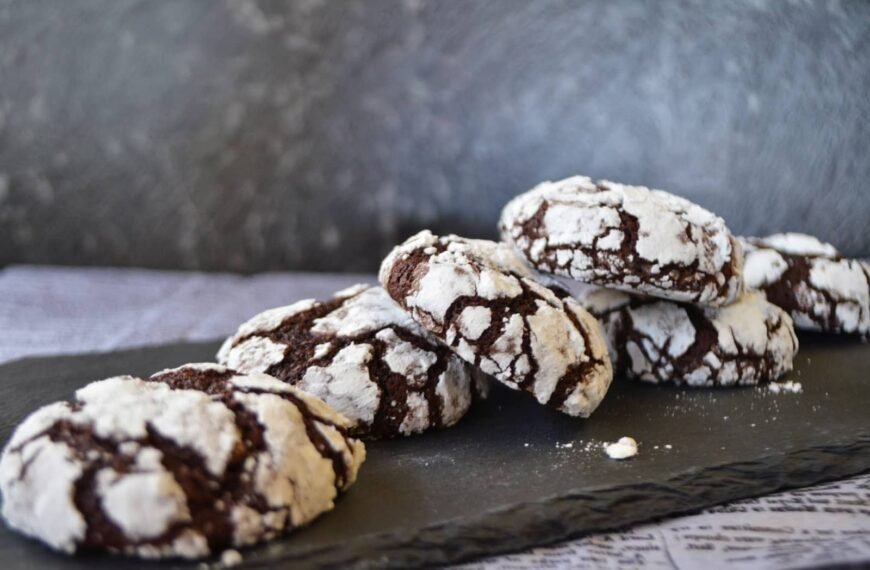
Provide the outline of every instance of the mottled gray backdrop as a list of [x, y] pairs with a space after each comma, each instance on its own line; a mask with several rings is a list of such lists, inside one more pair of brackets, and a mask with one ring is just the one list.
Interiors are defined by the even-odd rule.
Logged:
[[721, 2], [440, 1], [274, 2], [234, 1], [0, 0], [0, 265], [14, 262], [121, 265], [247, 271], [271, 269], [372, 270], [391, 244], [422, 227], [491, 237], [501, 204], [538, 181], [577, 173], [666, 188], [721, 213], [736, 232], [755, 234], [787, 229], [814, 232], [854, 255], [870, 255], [870, 2]]

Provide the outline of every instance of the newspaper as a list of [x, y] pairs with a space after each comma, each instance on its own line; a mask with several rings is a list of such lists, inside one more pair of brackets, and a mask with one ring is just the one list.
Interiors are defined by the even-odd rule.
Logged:
[[[305, 297], [320, 297], [356, 282], [373, 282], [372, 276], [274, 273], [248, 277], [232, 275], [109, 269], [11, 267], [0, 272], [0, 363], [30, 355], [112, 350], [184, 340], [207, 340], [233, 331], [239, 323], [263, 309], [292, 302]], [[870, 561], [870, 474], [836, 483], [729, 504], [694, 515], [636, 527], [623, 532], [595, 535], [549, 547], [490, 559], [457, 567], [466, 570], [582, 569], [587, 568], [651, 569], [757, 570], [817, 567]]]
[[547, 548], [534, 549], [530, 552], [499, 557], [455, 567], [462, 570], [603, 569], [686, 570], [695, 569], [764, 570], [813, 567], [870, 561], [870, 474], [859, 477], [811, 488], [742, 501], [707, 510], [700, 514], [637, 527], [624, 532], [595, 535]]

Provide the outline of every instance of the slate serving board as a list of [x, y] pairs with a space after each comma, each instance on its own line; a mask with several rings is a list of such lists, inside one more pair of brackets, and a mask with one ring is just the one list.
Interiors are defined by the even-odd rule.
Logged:
[[[651, 386], [618, 379], [602, 405], [589, 421], [572, 419], [537, 405], [527, 396], [499, 387], [455, 428], [407, 439], [372, 443], [358, 481], [331, 512], [288, 538], [243, 552], [246, 567], [410, 567], [451, 562], [553, 542], [586, 533], [613, 529], [658, 517], [686, 512], [732, 500], [854, 475], [870, 469], [870, 347], [855, 340], [803, 334], [792, 380], [802, 382], [803, 392], [774, 394], [765, 388], [710, 390]], [[0, 436], [5, 443], [16, 423], [37, 406], [71, 396], [74, 390], [91, 380], [123, 373], [142, 375], [186, 362], [211, 360], [218, 343], [175, 345], [97, 355], [30, 359], [0, 366]], [[52, 552], [3, 528], [0, 532], [0, 567], [9, 570], [29, 568], [156, 568], [155, 563], [92, 555], [68, 558]], [[621, 463], [607, 458], [599, 444], [630, 434], [641, 443], [639, 456]], [[159, 564], [167, 569], [192, 565], [172, 562]]]

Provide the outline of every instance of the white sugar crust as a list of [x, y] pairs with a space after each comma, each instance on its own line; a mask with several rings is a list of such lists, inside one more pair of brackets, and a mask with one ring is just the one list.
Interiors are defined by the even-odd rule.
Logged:
[[[740, 292], [742, 259], [740, 248], [721, 218], [687, 200], [663, 191], [605, 181], [594, 182], [586, 176], [576, 176], [555, 182], [544, 182], [509, 202], [502, 212], [500, 224], [503, 239], [514, 246], [537, 269], [586, 282], [678, 301], [689, 301], [704, 305], [719, 306], [732, 302]], [[524, 225], [537, 216], [545, 208], [537, 233], [528, 236]], [[626, 215], [637, 223], [636, 238], [633, 242], [624, 221]], [[674, 279], [674, 273], [683, 275], [681, 279]], [[627, 257], [621, 250], [630, 247]]]
[[373, 347], [368, 344], [351, 344], [338, 352], [327, 366], [310, 366], [295, 386], [322, 399], [339, 412], [344, 415], [355, 424], [361, 422], [368, 424], [372, 423], [380, 401], [381, 391], [377, 382], [370, 379], [368, 364], [373, 355]]
[[[234, 411], [218, 398], [196, 390], [174, 389], [164, 382], [122, 376], [92, 383], [77, 391], [75, 407], [64, 402], [48, 405], [32, 413], [18, 428], [0, 458], [0, 487], [4, 498], [2, 514], [10, 526], [59, 550], [74, 553], [84, 539], [89, 522], [75, 502], [76, 485], [90, 466], [104, 465], [96, 471], [93, 483], [100, 508], [130, 543], [122, 551], [147, 558], [174, 557], [196, 558], [210, 554], [206, 537], [193, 526], [183, 529], [172, 542], [157, 540], [173, 526], [193, 524], [185, 492], [163, 460], [164, 452], [149, 443], [151, 429], [176, 447], [194, 452], [215, 481], [223, 481], [231, 457], [241, 449], [242, 442]], [[275, 509], [263, 514], [243, 505], [227, 506], [248, 512], [235, 528], [233, 546], [251, 544], [306, 523], [332, 506], [335, 495], [353, 482], [366, 453], [361, 442], [334, 433], [328, 444], [346, 460], [347, 480], [339, 484], [331, 460], [323, 458], [309, 437], [299, 407], [279, 394], [290, 394], [306, 403], [318, 417], [344, 427], [349, 422], [317, 399], [268, 376], [235, 374], [227, 382], [238, 390], [233, 397], [257, 418], [263, 430], [266, 449], [244, 460], [245, 475], [255, 482], [253, 489]], [[100, 440], [116, 446], [117, 452], [107, 457], [96, 443], [86, 451], [72, 448], [61, 438], [52, 438], [50, 430], [61, 422], [93, 432]], [[221, 375], [229, 370], [215, 364], [195, 364], [188, 367], [191, 372], [213, 371]], [[116, 461], [126, 461], [131, 467], [119, 471], [112, 467]], [[336, 429], [313, 420], [325, 430]], [[183, 367], [164, 372], [185, 371]]]
[[[779, 301], [790, 314], [797, 328], [866, 336], [870, 335], [870, 265], [860, 260], [842, 258], [834, 246], [820, 241], [811, 235], [786, 233], [759, 238], [741, 238], [746, 252], [745, 280], [747, 288], [766, 294], [767, 290], [787, 288], [793, 293], [788, 301]], [[808, 269], [787, 275], [789, 266], [804, 263]], [[781, 299], [781, 294], [770, 299]]]
[[[755, 384], [763, 380], [773, 380], [791, 370], [798, 345], [791, 318], [785, 312], [765, 300], [763, 296], [753, 292], [743, 294], [734, 304], [720, 308], [694, 308], [678, 303], [647, 298], [633, 305], [631, 296], [619, 293], [623, 298], [618, 302], [601, 302], [608, 294], [600, 289], [587, 286], [575, 290], [578, 300], [601, 320], [612, 359], [618, 360], [621, 353], [626, 355], [625, 369], [628, 375], [650, 382], [673, 382], [699, 386], [722, 386]], [[700, 312], [699, 318], [716, 332], [715, 342], [694, 359], [682, 359], [699, 342], [700, 330], [688, 312], [693, 310]]]
[[749, 242], [761, 247], [768, 248], [784, 253], [795, 255], [816, 256], [832, 258], [841, 256], [839, 252], [832, 244], [824, 242], [811, 235], [793, 232], [788, 232], [769, 235], [762, 238], [744, 238]]
[[76, 399], [84, 405], [82, 412], [73, 415], [74, 421], [86, 423], [93, 427], [95, 435], [107, 439], [118, 440], [145, 438], [149, 427], [181, 446], [195, 450], [204, 460], [206, 466], [211, 473], [217, 475], [223, 473], [231, 454], [239, 441], [239, 433], [234, 422], [234, 414], [220, 402], [212, 401], [207, 394], [191, 390], [172, 390], [168, 385], [123, 377], [117, 377], [89, 384], [76, 392]]
[[785, 259], [778, 251], [770, 249], [759, 249], [751, 250], [745, 248], [744, 280], [747, 288], [754, 289], [762, 288], [772, 284], [779, 280], [787, 269], [788, 265]]
[[[598, 324], [572, 300], [562, 302], [551, 291], [534, 280], [532, 272], [508, 245], [481, 240], [474, 240], [451, 236], [439, 237], [425, 230], [396, 247], [383, 262], [379, 276], [383, 285], [387, 284], [395, 267], [413, 255], [423, 253], [424, 259], [414, 270], [415, 282], [403, 298], [397, 299], [418, 323], [443, 339], [461, 357], [515, 390], [522, 384], [540, 403], [548, 403], [568, 369], [594, 360], [602, 364], [590, 367], [588, 375], [572, 387], [565, 402], [558, 405], [559, 410], [570, 415], [587, 417], [597, 406], [608, 389], [612, 375]], [[536, 299], [533, 313], [525, 315], [515, 313], [498, 322], [491, 309], [497, 303], [522, 297]], [[495, 338], [485, 350], [477, 347], [479, 337], [494, 327]], [[451, 308], [462, 298], [470, 301], [458, 314], [448, 318]], [[531, 370], [532, 359], [539, 364], [531, 383], [523, 380]], [[530, 349], [524, 349], [523, 340], [528, 335]], [[580, 316], [574, 320], [568, 315], [573, 310]]]
[[[393, 373], [403, 377], [412, 391], [425, 390], [428, 371], [438, 360], [439, 341], [417, 323], [390, 298], [382, 288], [365, 285], [355, 285], [336, 294], [343, 302], [337, 307], [309, 323], [311, 339], [320, 339], [309, 364], [295, 382], [298, 387], [315, 395], [347, 417], [357, 432], [364, 433], [373, 423], [384, 398], [389, 397], [382, 384], [385, 380], [377, 371], [384, 367], [375, 365], [380, 361]], [[282, 324], [258, 315], [240, 327], [239, 332], [226, 341], [218, 355], [220, 361], [236, 369], [248, 371], [265, 371], [283, 361], [287, 352], [294, 348], [264, 336]], [[446, 370], [449, 377], [443, 385], [440, 425], [451, 426], [464, 415], [470, 406], [473, 381], [469, 367], [461, 365], [457, 357], [449, 355]], [[406, 401], [409, 419], [398, 426], [398, 435], [408, 435], [426, 430], [434, 423], [426, 399], [416, 396]], [[266, 312], [306, 318], [303, 311], [286, 308]], [[378, 351], [372, 343], [352, 340], [363, 335], [373, 335], [383, 346]], [[403, 339], [397, 332], [417, 338], [424, 348]], [[322, 304], [316, 302], [307, 304], [305, 311], [315, 309]], [[336, 351], [338, 345], [348, 345]], [[259, 323], [268, 323], [261, 329]]]

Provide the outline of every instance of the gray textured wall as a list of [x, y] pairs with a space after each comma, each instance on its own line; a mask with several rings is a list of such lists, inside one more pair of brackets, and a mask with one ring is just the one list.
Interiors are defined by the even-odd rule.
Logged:
[[0, 264], [15, 262], [128, 265], [250, 271], [281, 268], [371, 270], [393, 242], [422, 227], [490, 237], [502, 203], [540, 180], [578, 173], [661, 187], [689, 197], [724, 216], [734, 231], [753, 234], [789, 229], [813, 232], [853, 254], [870, 254], [870, 2], [699, 2], [415, 1], [321, 2], [48, 0], [0, 2]]

